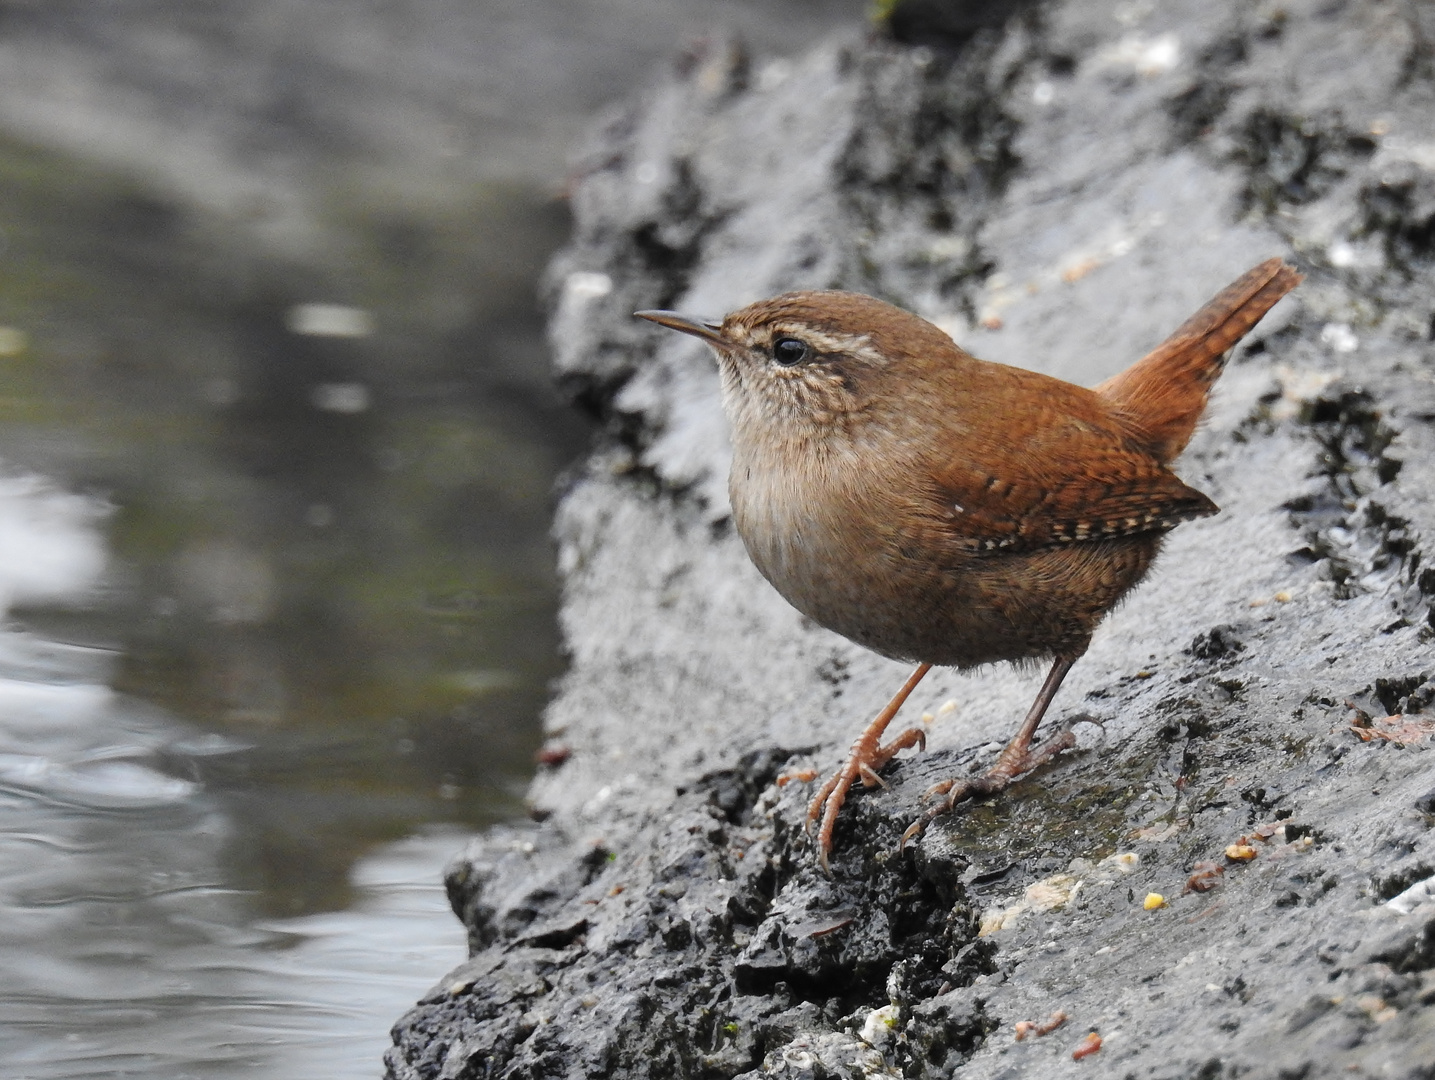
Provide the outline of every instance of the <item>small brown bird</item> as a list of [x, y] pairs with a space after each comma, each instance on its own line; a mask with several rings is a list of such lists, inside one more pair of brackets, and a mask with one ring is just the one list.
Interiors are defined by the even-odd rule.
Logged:
[[852, 783], [881, 784], [877, 773], [899, 750], [926, 742], [917, 728], [882, 746], [883, 731], [933, 664], [969, 668], [997, 661], [1055, 661], [1021, 727], [990, 770], [978, 778], [947, 781], [931, 791], [947, 797], [910, 827], [903, 841], [966, 798], [994, 793], [1075, 742], [1069, 731], [1033, 746], [1035, 732], [1069, 668], [1086, 650], [1099, 620], [1146, 574], [1166, 532], [1182, 522], [1217, 512], [1210, 498], [1184, 484], [1167, 466], [1188, 443], [1228, 352], [1303, 276], [1279, 259], [1270, 259], [1229, 285], [1144, 359], [1093, 389], [970, 356], [933, 324], [875, 298], [839, 291], [794, 292], [752, 304], [717, 321], [654, 310], [636, 315], [707, 341], [717, 352], [734, 453], [729, 485], [735, 525], [756, 567], [790, 603], [817, 622], [887, 657], [920, 663], [900, 691], [855, 742], [846, 763], [813, 798], [808, 821], [820, 819], [819, 858], [826, 869], [837, 815]]

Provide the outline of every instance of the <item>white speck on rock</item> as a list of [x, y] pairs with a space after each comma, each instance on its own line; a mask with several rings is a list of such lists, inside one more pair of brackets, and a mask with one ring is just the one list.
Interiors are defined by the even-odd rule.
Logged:
[[1348, 323], [1327, 323], [1322, 329], [1320, 335], [1320, 341], [1338, 353], [1348, 353], [1353, 352], [1359, 347], [1359, 339]]
[[584, 300], [600, 298], [608, 295], [612, 291], [613, 283], [610, 275], [600, 272], [578, 271], [569, 274], [565, 280], [564, 290], [568, 298], [575, 300]]

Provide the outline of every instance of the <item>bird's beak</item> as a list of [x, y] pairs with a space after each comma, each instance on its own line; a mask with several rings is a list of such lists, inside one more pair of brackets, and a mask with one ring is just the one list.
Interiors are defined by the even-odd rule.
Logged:
[[633, 313], [637, 317], [642, 318], [677, 331], [701, 338], [719, 346], [727, 346], [731, 344], [721, 333], [722, 321], [716, 319], [687, 316], [675, 312], [662, 310], [646, 310]]

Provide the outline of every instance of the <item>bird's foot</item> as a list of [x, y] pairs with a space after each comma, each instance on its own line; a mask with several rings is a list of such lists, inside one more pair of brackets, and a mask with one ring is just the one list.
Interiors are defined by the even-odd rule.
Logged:
[[993, 767], [976, 778], [947, 780], [932, 786], [926, 793], [926, 797], [945, 796], [939, 803], [925, 812], [904, 831], [899, 846], [900, 851], [911, 840], [920, 835], [933, 820], [951, 811], [964, 801], [1000, 793], [1018, 777], [1035, 769], [1061, 752], [1076, 746], [1076, 735], [1068, 728], [1055, 734], [1038, 746], [1021, 745], [1015, 740], [1004, 749]]
[[899, 751], [915, 746], [925, 750], [926, 734], [922, 728], [909, 728], [886, 745], [879, 745], [881, 730], [874, 722], [854, 743], [844, 766], [825, 782], [810, 802], [807, 821], [808, 829], [817, 821], [821, 822], [816, 841], [819, 862], [824, 872], [830, 875], [829, 858], [837, 816], [852, 785], [859, 780], [864, 787], [887, 786], [878, 774]]

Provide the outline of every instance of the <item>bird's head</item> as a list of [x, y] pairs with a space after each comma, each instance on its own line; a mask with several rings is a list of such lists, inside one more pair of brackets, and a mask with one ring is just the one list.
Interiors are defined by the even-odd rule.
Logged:
[[746, 306], [719, 320], [695, 317], [667, 311], [637, 311], [637, 316], [706, 341], [716, 352], [722, 374], [725, 406], [738, 436], [770, 430], [791, 436], [849, 431], [860, 415], [882, 407], [904, 389], [908, 395], [924, 367], [955, 347], [948, 336], [924, 319], [869, 296], [841, 291], [792, 292]]

